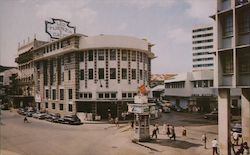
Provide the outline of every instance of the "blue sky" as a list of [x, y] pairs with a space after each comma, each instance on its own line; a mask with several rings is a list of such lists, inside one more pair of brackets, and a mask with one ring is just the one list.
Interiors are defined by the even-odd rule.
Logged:
[[191, 34], [193, 26], [202, 25], [213, 24], [213, 20], [208, 17], [215, 12], [215, 0], [52, 0], [0, 0], [0, 65], [16, 66], [14, 59], [17, 55], [17, 50], [18, 42], [22, 42], [29, 37], [32, 38], [36, 33], [36, 38], [42, 40], [49, 40], [48, 36], [45, 32], [45, 20], [52, 18], [61, 18], [70, 21], [72, 26], [76, 26], [77, 32], [88, 35], [111, 34], [135, 36], [133, 37], [144, 38], [156, 45], [152, 49], [157, 57], [152, 62], [152, 73], [177, 73], [191, 71], [192, 59], [192, 39]]

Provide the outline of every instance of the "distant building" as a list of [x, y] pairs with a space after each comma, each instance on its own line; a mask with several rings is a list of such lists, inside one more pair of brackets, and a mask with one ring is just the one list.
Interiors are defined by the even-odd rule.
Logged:
[[9, 102], [10, 100], [10, 95], [12, 95], [16, 94], [15, 86], [16, 78], [18, 75], [18, 69], [17, 69], [13, 67], [5, 67], [1, 66], [2, 70], [0, 73], [0, 103], [3, 102]]
[[192, 69], [193, 71], [206, 70], [210, 70], [214, 69], [214, 53], [213, 55], [214, 50], [213, 43], [214, 45], [213, 36], [214, 32], [213, 31], [213, 26], [198, 26], [200, 27], [195, 27], [192, 31], [192, 44], [193, 48], [192, 53]]

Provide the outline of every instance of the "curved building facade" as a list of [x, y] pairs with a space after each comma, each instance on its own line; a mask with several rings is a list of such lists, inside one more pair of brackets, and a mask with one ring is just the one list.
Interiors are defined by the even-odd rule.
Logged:
[[90, 37], [78, 34], [74, 34], [43, 45], [38, 48], [34, 49], [35, 86], [38, 98], [40, 97], [41, 101], [37, 100], [38, 107], [52, 113], [60, 113], [61, 115], [70, 114], [74, 114], [79, 112], [90, 113], [106, 118], [110, 112], [113, 117], [120, 117], [122, 112], [127, 111], [127, 103], [133, 103], [133, 96], [136, 95], [138, 87], [143, 84], [146, 86], [150, 86], [151, 64], [151, 59], [155, 57], [151, 49], [153, 45], [146, 40], [133, 37], [108, 35], [90, 36]]

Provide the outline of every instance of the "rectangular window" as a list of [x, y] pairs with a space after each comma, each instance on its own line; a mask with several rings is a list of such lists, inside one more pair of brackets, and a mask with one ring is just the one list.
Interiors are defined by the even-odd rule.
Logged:
[[55, 109], [55, 103], [52, 103], [52, 109]]
[[136, 51], [132, 51], [132, 59], [131, 57], [132, 61], [136, 61]]
[[79, 93], [79, 97], [82, 98], [83, 98], [83, 93]]
[[60, 100], [64, 100], [64, 89], [60, 89]]
[[68, 54], [68, 58], [67, 56], [68, 60], [68, 63], [72, 62], [71, 61], [71, 54]]
[[64, 79], [64, 72], [62, 72], [61, 75], [61, 80], [63, 83]]
[[54, 88], [52, 91], [52, 99], [55, 100], [56, 100], [56, 90]]
[[88, 69], [89, 74], [88, 75], [89, 79], [93, 79], [93, 69]]
[[104, 50], [99, 50], [98, 53], [98, 60], [104, 60]]
[[248, 51], [242, 51], [244, 52], [238, 52], [237, 54], [238, 56], [238, 60], [241, 60], [239, 61], [238, 62], [239, 69], [239, 73], [250, 73], [250, 60], [249, 62], [250, 58], [250, 52]]
[[68, 107], [68, 111], [71, 112], [73, 111], [73, 107], [72, 104], [69, 104]]
[[116, 68], [110, 68], [110, 79], [116, 79]]
[[143, 74], [142, 76], [143, 71], [141, 69], [140, 71], [140, 80], [142, 80], [142, 78]]
[[122, 98], [127, 98], [127, 93], [122, 93]]
[[68, 70], [68, 79], [70, 82], [71, 78], [71, 72], [72, 71]]
[[80, 71], [80, 80], [84, 80], [84, 70], [82, 68]]
[[110, 94], [109, 93], [105, 93], [105, 98], [110, 98]]
[[116, 98], [116, 93], [111, 93], [111, 98], [114, 98], [112, 99]]
[[225, 52], [221, 55], [222, 61], [222, 63], [223, 73], [227, 74], [229, 73], [233, 73], [233, 57], [232, 52]]
[[248, 9], [249, 10], [245, 9], [247, 10], [243, 10], [243, 12], [239, 14], [240, 18], [238, 18], [239, 22], [238, 23], [239, 27], [238, 29], [240, 34], [249, 33], [250, 31], [250, 18], [249, 13], [250, 15], [250, 10]]
[[132, 93], [128, 93], [128, 98], [132, 98]]
[[232, 15], [228, 15], [224, 17], [223, 22], [223, 37], [229, 37], [233, 35], [233, 20]]
[[136, 69], [132, 69], [132, 79], [136, 79]]
[[83, 52], [80, 52], [79, 57], [79, 61], [82, 62], [84, 61], [84, 56]]
[[94, 51], [90, 50], [88, 52], [88, 61], [93, 61], [93, 52]]
[[99, 93], [98, 96], [98, 98], [103, 98], [103, 96], [104, 98], [103, 93]]
[[116, 50], [115, 49], [111, 49], [110, 52], [110, 60], [116, 60]]
[[88, 98], [88, 94], [86, 93], [84, 93], [84, 98]]
[[127, 79], [127, 69], [126, 68], [122, 68], [122, 79]]
[[122, 61], [127, 61], [127, 51], [126, 50], [122, 50]]
[[49, 90], [47, 88], [45, 91], [46, 99], [50, 98], [49, 97]]
[[63, 110], [63, 104], [59, 104], [59, 109], [62, 110]]
[[48, 108], [48, 102], [45, 102], [45, 108]]
[[104, 68], [99, 68], [98, 71], [98, 75], [99, 79], [104, 79]]
[[68, 99], [72, 99], [72, 89], [68, 89]]
[[90, 100], [92, 97], [92, 93], [87, 94], [90, 96], [88, 96]]

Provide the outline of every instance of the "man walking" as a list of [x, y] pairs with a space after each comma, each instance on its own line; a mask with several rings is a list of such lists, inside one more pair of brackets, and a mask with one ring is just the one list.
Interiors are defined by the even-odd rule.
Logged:
[[212, 143], [213, 155], [217, 155], [218, 154], [217, 149], [218, 143], [216, 139], [216, 137], [213, 141], [212, 139]]
[[207, 139], [206, 134], [207, 133], [203, 134], [201, 139], [204, 144], [204, 148], [206, 149], [206, 145]]
[[173, 125], [171, 130], [172, 136], [169, 138], [172, 139], [172, 137], [175, 141], [176, 137], [174, 126]]
[[157, 128], [155, 124], [154, 126], [152, 136], [153, 139], [154, 135], [157, 140]]

